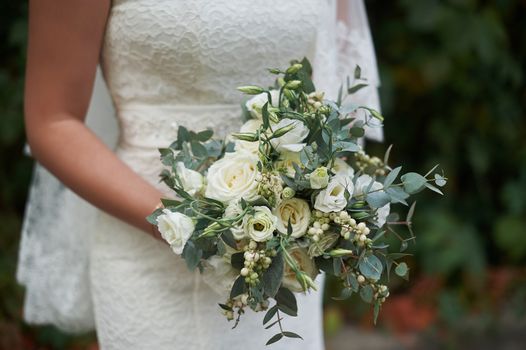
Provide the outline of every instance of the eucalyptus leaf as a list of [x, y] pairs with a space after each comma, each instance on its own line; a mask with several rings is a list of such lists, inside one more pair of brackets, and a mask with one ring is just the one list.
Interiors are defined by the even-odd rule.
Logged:
[[369, 303], [371, 303], [373, 299], [374, 292], [371, 286], [369, 285], [365, 285], [367, 286], [363, 286], [360, 290], [360, 296], [364, 302]]
[[380, 208], [391, 202], [391, 198], [386, 192], [382, 191], [375, 191], [377, 192], [372, 192], [367, 194], [366, 196], [366, 200], [370, 207], [376, 209], [376, 208]]
[[445, 186], [447, 182], [444, 177], [438, 174], [435, 174], [434, 176], [435, 180], [435, 184], [440, 187], [441, 187]]
[[401, 203], [407, 206], [408, 204], [406, 200], [406, 199], [410, 197], [410, 195], [406, 193], [403, 189], [397, 186], [391, 186], [393, 187], [386, 188], [385, 191], [391, 198], [391, 202], [394, 203]]
[[386, 188], [390, 186], [396, 179], [400, 172], [402, 168], [401, 166], [398, 167], [390, 171], [388, 175], [386, 177], [384, 181], [384, 188]]
[[368, 255], [370, 256], [365, 256], [360, 260], [359, 265], [360, 272], [367, 278], [374, 281], [378, 281], [380, 279], [383, 269], [382, 263], [379, 258], [374, 255]]
[[427, 182], [426, 178], [419, 174], [418, 173], [410, 172], [411, 173], [404, 174], [401, 178], [401, 179], [403, 183], [404, 189], [407, 193], [412, 194], [418, 193], [424, 189]]
[[408, 267], [406, 263], [404, 262], [403, 262], [399, 264], [398, 265], [395, 269], [395, 273], [399, 276], [401, 277], [405, 277], [406, 276], [408, 271]]

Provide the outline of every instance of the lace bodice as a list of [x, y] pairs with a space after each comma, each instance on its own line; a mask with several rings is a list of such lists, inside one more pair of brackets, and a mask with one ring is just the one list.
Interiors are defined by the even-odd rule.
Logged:
[[323, 1], [315, 0], [191, 0], [116, 0], [113, 6], [107, 28], [106, 38], [103, 50], [103, 66], [106, 78], [117, 107], [129, 104], [238, 104], [242, 95], [234, 88], [241, 85], [252, 84], [270, 85], [274, 79], [266, 72], [266, 68], [287, 66], [291, 58], [313, 57], [320, 10]]

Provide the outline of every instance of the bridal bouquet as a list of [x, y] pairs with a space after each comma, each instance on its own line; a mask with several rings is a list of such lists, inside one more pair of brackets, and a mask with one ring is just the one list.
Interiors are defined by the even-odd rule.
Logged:
[[[389, 293], [386, 283], [392, 270], [399, 277], [408, 278], [408, 265], [400, 261], [409, 242], [414, 238], [410, 227], [415, 205], [410, 206], [406, 221], [400, 221], [391, 208], [396, 205], [408, 205], [408, 198], [426, 188], [440, 193], [447, 180], [433, 168], [426, 175], [410, 172], [401, 175], [401, 168], [388, 166], [389, 149], [383, 159], [365, 154], [359, 141], [364, 135], [364, 126], [374, 118], [382, 121], [380, 113], [374, 109], [346, 102], [346, 97], [365, 86], [358, 66], [352, 79], [342, 88], [336, 101], [325, 100], [323, 92], [316, 91], [311, 79], [311, 67], [307, 59], [293, 62], [286, 70], [270, 69], [277, 77], [275, 87], [244, 86], [237, 89], [253, 97], [243, 107], [246, 120], [240, 131], [223, 140], [214, 140], [212, 130], [195, 132], [179, 127], [177, 140], [168, 148], [160, 150], [162, 163], [166, 166], [160, 177], [176, 194], [177, 200], [163, 200], [164, 208], [157, 210], [148, 218], [159, 230], [174, 252], [184, 258], [189, 269], [200, 269], [206, 283], [225, 296], [226, 301], [219, 305], [228, 320], [235, 320], [235, 326], [246, 310], [265, 311], [263, 323], [267, 328], [279, 326], [279, 332], [266, 343], [272, 344], [284, 337], [302, 338], [295, 333], [283, 330], [283, 314], [298, 316], [295, 293], [305, 293], [318, 288], [314, 279], [321, 271], [339, 278], [342, 287], [339, 299], [345, 299], [357, 292], [366, 303], [372, 304], [375, 318]], [[385, 240], [385, 235], [392, 235], [400, 240], [396, 252]], [[406, 237], [394, 230], [393, 225], [405, 224], [409, 229]], [[366, 121], [356, 119], [356, 111], [366, 111]]]

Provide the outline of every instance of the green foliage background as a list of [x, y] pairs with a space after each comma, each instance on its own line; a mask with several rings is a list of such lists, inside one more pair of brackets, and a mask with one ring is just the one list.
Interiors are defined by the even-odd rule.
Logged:
[[[513, 309], [517, 318], [525, 320], [526, 288], [524, 282], [526, 251], [526, 92], [525, 84], [526, 38], [526, 3], [521, 0], [418, 0], [375, 1], [367, 2], [381, 73], [382, 85], [381, 92], [387, 144], [394, 143], [392, 161], [407, 164], [406, 170], [424, 171], [439, 162], [449, 178], [444, 200], [436, 200], [433, 194], [421, 195], [416, 214], [417, 245], [413, 248], [415, 256], [411, 263], [413, 281], [429, 277], [440, 281], [431, 302], [437, 307], [437, 316], [424, 333], [433, 335], [433, 330], [440, 329], [445, 342], [454, 348], [462, 343], [455, 331], [466, 320], [474, 317], [483, 326], [475, 327], [479, 333], [499, 321], [507, 309]], [[21, 344], [31, 348], [37, 344], [51, 348], [83, 346], [85, 338], [70, 338], [48, 327], [36, 328], [24, 326], [21, 320], [22, 290], [14, 280], [20, 226], [33, 162], [22, 154], [24, 143], [22, 101], [27, 27], [27, 6], [25, 2], [5, 1], [0, 3], [0, 177], [0, 335], [0, 348], [15, 348]], [[495, 271], [514, 275], [499, 303], [491, 299], [493, 285], [488, 283]], [[386, 145], [370, 145], [369, 152], [381, 155]], [[354, 310], [349, 317], [360, 318], [362, 314]], [[339, 308], [343, 305], [327, 300], [328, 304]], [[328, 322], [328, 327], [333, 329], [338, 322]], [[399, 295], [409, 286], [401, 284]]]

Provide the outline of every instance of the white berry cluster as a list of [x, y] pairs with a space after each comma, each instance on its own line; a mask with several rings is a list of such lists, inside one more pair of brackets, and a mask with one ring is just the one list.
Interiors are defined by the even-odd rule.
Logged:
[[240, 274], [245, 278], [245, 282], [250, 285], [255, 285], [259, 283], [259, 279], [263, 272], [269, 268], [272, 261], [272, 257], [276, 256], [277, 253], [275, 249], [269, 250], [262, 249], [258, 249], [258, 243], [252, 240], [245, 246], [244, 259], [244, 266], [241, 270]]
[[329, 225], [331, 221], [329, 213], [324, 213], [315, 209], [312, 213], [312, 222], [307, 231], [308, 236], [313, 240], [311, 241], [317, 242], [320, 240], [324, 233], [330, 229]]
[[356, 165], [360, 171], [364, 172], [367, 168], [371, 167], [375, 168], [375, 175], [380, 176], [386, 176], [386, 169], [385, 165], [381, 159], [375, 156], [370, 156], [363, 151], [355, 153], [356, 161]]
[[352, 234], [352, 240], [359, 246], [364, 246], [372, 241], [366, 237], [370, 234], [370, 230], [364, 222], [356, 223], [356, 220], [350, 218], [347, 224], [342, 226], [341, 235], [346, 239], [351, 239]]
[[[228, 300], [225, 304], [230, 310], [223, 310], [223, 313], [229, 322], [234, 319], [234, 313], [236, 308], [238, 315], [244, 313], [244, 308], [248, 306], [250, 302], [250, 296], [245, 293]], [[253, 310], [257, 312], [267, 310], [269, 306], [269, 300], [264, 300], [258, 303], [253, 306]]]
[[375, 293], [374, 294], [374, 298], [382, 303], [385, 302], [386, 298], [390, 295], [388, 288], [386, 285], [378, 284], [373, 284], [371, 285]]
[[260, 175], [257, 180], [259, 183], [258, 190], [258, 194], [262, 196], [267, 199], [272, 206], [275, 206], [280, 198], [281, 194], [283, 191], [283, 181], [280, 176], [272, 173], [267, 172]]
[[311, 92], [308, 96], [307, 103], [312, 106], [315, 110], [318, 110], [323, 104], [324, 93], [322, 92]]
[[382, 284], [377, 284], [366, 279], [367, 278], [359, 273], [351, 273], [356, 279], [361, 286], [370, 285], [374, 292], [373, 296], [375, 300], [377, 300], [382, 303], [385, 302], [386, 298], [390, 295], [389, 290], [387, 286]]

